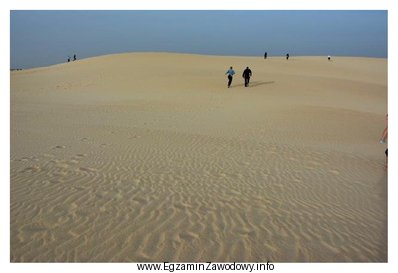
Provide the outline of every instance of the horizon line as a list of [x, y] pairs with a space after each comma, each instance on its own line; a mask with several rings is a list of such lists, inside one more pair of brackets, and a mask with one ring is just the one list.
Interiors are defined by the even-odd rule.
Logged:
[[[97, 55], [89, 56], [83, 58], [79, 58], [76, 60], [85, 60], [93, 58], [103, 57], [107, 56], [127, 54], [166, 54], [187, 55], [210, 56], [213, 57], [247, 57], [251, 58], [253, 57], [264, 58], [264, 55], [228, 55], [230, 54], [225, 55], [205, 53], [192, 53], [188, 52], [168, 51], [129, 51], [125, 52], [121, 52], [109, 53], [101, 55]], [[301, 58], [306, 57], [326, 57], [330, 56], [334, 58], [365, 58], [384, 59], [388, 59], [388, 56], [383, 57], [379, 57], [363, 55], [334, 55], [330, 54], [320, 55], [319, 54], [311, 55], [304, 54], [302, 55], [298, 54], [298, 55], [292, 54], [288, 51], [289, 58], [293, 58], [297, 57]], [[42, 68], [54, 66], [62, 64], [66, 64], [69, 62], [63, 62], [55, 63], [43, 66], [37, 66], [24, 68], [18, 67], [10, 67], [10, 71], [26, 70], [31, 69]], [[267, 58], [283, 58], [287, 55], [270, 55], [267, 51]], [[72, 59], [69, 63], [73, 63]]]

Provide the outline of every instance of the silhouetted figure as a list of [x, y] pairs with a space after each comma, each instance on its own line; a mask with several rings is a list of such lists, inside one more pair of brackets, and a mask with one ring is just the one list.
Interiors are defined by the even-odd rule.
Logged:
[[70, 57], [68, 56], [67, 62], [70, 62]]
[[290, 53], [286, 54], [286, 60], [288, 60], [290, 56], [289, 54]]
[[329, 62], [331, 60], [331, 56], [329, 54], [328, 58]]
[[[386, 116], [386, 126], [382, 133], [380, 140], [380, 142], [381, 144], [386, 143], [388, 136], [388, 113]], [[388, 146], [385, 151], [385, 165], [384, 167], [387, 171], [388, 165]]]
[[252, 77], [252, 72], [249, 68], [248, 66], [244, 71], [242, 75], [242, 76], [245, 80], [245, 87], [248, 87], [250, 79], [251, 75]]
[[264, 57], [264, 59], [267, 59], [267, 52], [265, 52]]
[[228, 74], [228, 88], [230, 88], [232, 81], [234, 73], [235, 75], [235, 70], [234, 72], [232, 65], [230, 68], [225, 74]]
[[73, 59], [73, 61], [76, 61], [76, 54], [74, 54]]

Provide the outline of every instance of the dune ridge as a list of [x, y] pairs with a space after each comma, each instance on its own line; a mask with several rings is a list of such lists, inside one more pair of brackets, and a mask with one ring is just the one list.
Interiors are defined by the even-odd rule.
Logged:
[[[282, 58], [227, 57], [164, 53], [130, 53], [104, 56], [42, 68], [11, 72], [11, 262], [108, 262], [179, 261], [312, 262], [387, 262], [387, 174], [383, 169], [385, 146], [378, 144], [378, 137], [384, 128], [387, 109], [387, 59], [336, 57], [330, 63], [325, 57], [293, 57], [287, 61]], [[250, 88], [244, 88], [241, 73], [247, 65], [253, 70]], [[226, 88], [225, 71], [232, 65], [237, 72], [230, 89]]]

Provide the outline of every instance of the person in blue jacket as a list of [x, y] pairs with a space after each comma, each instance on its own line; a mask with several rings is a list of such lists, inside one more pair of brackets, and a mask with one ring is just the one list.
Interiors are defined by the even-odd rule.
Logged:
[[232, 65], [230, 68], [225, 74], [228, 74], [228, 88], [230, 88], [232, 81], [234, 73], [235, 75], [235, 70], [234, 72]]

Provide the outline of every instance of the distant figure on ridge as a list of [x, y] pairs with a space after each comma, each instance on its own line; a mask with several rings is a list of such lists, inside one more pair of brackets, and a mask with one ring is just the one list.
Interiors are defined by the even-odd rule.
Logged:
[[[379, 142], [382, 144], [386, 143], [386, 141], [388, 137], [388, 113], [386, 116], [386, 126], [382, 133], [381, 137]], [[384, 168], [387, 169], [388, 165], [388, 146], [385, 151], [385, 164]]]
[[73, 59], [73, 61], [76, 61], [76, 54], [74, 54]]
[[68, 56], [67, 62], [70, 62], [70, 56]]
[[228, 74], [228, 88], [230, 88], [232, 81], [234, 73], [235, 75], [235, 70], [234, 72], [232, 65], [230, 68], [225, 74]]
[[252, 77], [252, 72], [249, 68], [248, 66], [244, 71], [242, 75], [242, 76], [245, 80], [245, 87], [248, 87], [250, 79], [251, 75]]
[[264, 57], [264, 59], [267, 59], [267, 52], [265, 52]]
[[290, 56], [288, 52], [286, 55], [286, 60], [288, 60]]

